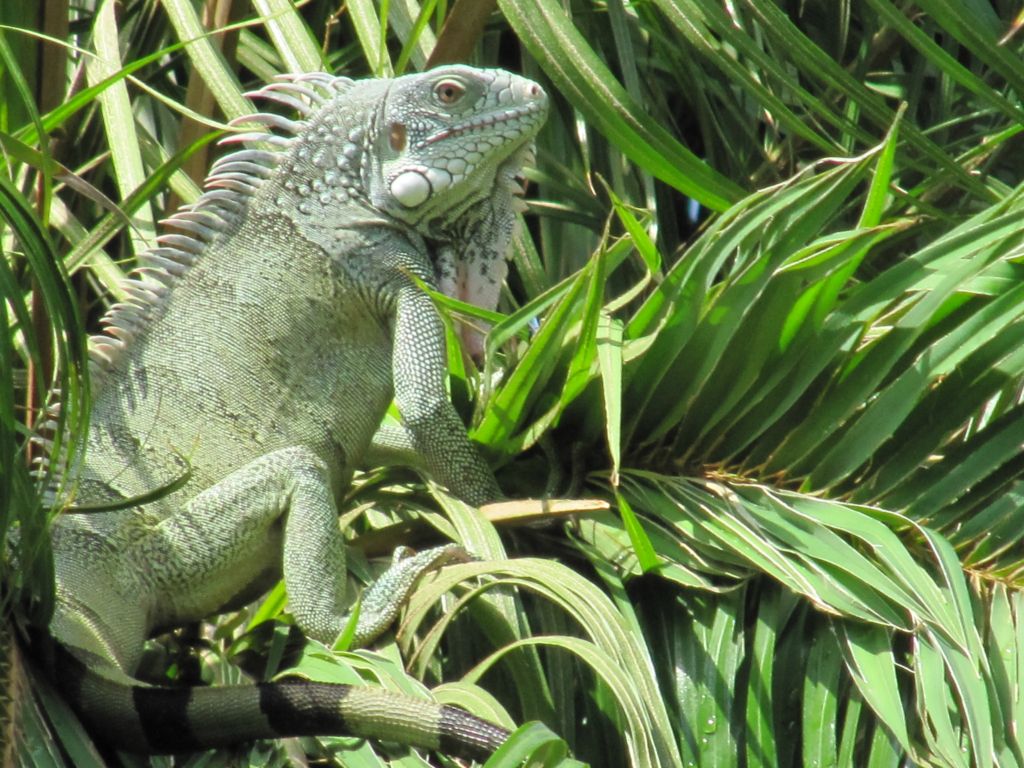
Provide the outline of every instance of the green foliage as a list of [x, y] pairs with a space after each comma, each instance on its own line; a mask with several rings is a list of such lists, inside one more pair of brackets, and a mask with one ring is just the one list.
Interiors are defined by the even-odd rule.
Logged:
[[[1024, 455], [1021, 451], [1024, 314], [1020, 129], [1024, 66], [1011, 3], [1004, 0], [737, 2], [501, 0], [474, 61], [519, 69], [545, 83], [555, 107], [539, 141], [527, 234], [518, 239], [502, 318], [494, 318], [483, 375], [453, 366], [455, 398], [473, 395], [472, 433], [489, 449], [512, 496], [598, 496], [615, 509], [570, 524], [498, 535], [471, 510], [400, 475], [371, 476], [352, 501], [378, 501], [358, 531], [416, 519], [462, 541], [483, 560], [446, 570], [419, 589], [393, 642], [376, 653], [333, 654], [307, 648], [298, 669], [324, 679], [380, 680], [410, 692], [443, 678], [437, 695], [509, 724], [540, 718], [593, 766], [1024, 765], [1022, 736]], [[48, 583], [44, 514], [27, 469], [24, 403], [40, 409], [52, 377], [66, 401], [56, 433], [71, 456], [85, 419], [80, 316], [93, 323], [171, 200], [192, 201], [213, 147], [187, 119], [212, 127], [249, 110], [243, 91], [281, 71], [320, 68], [354, 76], [422, 68], [454, 3], [348, 2], [340, 14], [332, 2], [236, 4], [227, 29], [210, 35], [191, 0], [120, 3], [84, 2], [68, 13], [76, 37], [64, 83], [39, 77], [37, 45], [53, 56], [65, 39], [40, 41], [54, 20], [0, 15], [0, 141], [2, 145], [0, 302], [0, 531], [19, 530], [18, 572], [5, 560], [6, 595], [45, 617]], [[289, 658], [282, 626], [283, 594], [276, 591], [259, 610], [222, 620], [203, 655], [202, 673], [219, 682], [238, 678], [230, 656], [271, 675]], [[570, 765], [547, 730], [527, 726], [489, 765]], [[306, 751], [358, 765], [425, 765], [420, 758], [329, 740], [304, 740]], [[97, 764], [58, 703], [42, 696], [71, 764]], [[252, 765], [283, 764], [283, 752], [257, 745], [243, 757]], [[52, 744], [23, 759], [62, 764]], [[230, 758], [213, 754], [190, 758], [189, 765], [216, 765]], [[48, 744], [33, 720], [34, 744]]]

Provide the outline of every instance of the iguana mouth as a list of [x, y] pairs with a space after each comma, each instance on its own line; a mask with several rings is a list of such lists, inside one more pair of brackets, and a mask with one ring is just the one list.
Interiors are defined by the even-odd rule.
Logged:
[[450, 138], [476, 132], [494, 125], [514, 121], [544, 112], [547, 102], [547, 98], [539, 98], [520, 106], [494, 112], [479, 116], [459, 125], [440, 130], [421, 141], [419, 146], [423, 147]]

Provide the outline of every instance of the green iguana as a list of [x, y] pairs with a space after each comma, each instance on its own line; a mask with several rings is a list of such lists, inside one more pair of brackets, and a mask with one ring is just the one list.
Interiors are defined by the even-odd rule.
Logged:
[[[252, 601], [283, 575], [294, 619], [308, 636], [331, 644], [346, 626], [346, 557], [336, 504], [369, 451], [416, 452], [430, 476], [476, 506], [501, 495], [491, 472], [475, 450], [446, 394], [446, 333], [432, 301], [413, 278], [465, 300], [494, 307], [515, 222], [517, 177], [547, 112], [547, 96], [536, 83], [503, 71], [449, 65], [421, 74], [357, 81], [316, 73], [285, 76], [254, 94], [297, 113], [296, 120], [264, 112], [242, 120], [268, 129], [228, 137], [246, 146], [216, 162], [199, 201], [176, 214], [127, 287], [129, 298], [106, 315], [106, 333], [92, 340], [95, 396], [84, 461], [69, 470], [74, 505], [107, 509], [60, 516], [53, 529], [57, 603], [49, 632], [68, 653], [58, 653], [57, 678], [76, 710], [101, 741], [137, 752], [179, 751], [258, 738], [306, 734], [352, 734], [482, 758], [505, 740], [508, 731], [458, 709], [386, 693], [381, 689], [289, 681], [243, 686], [174, 689], [146, 686], [133, 678], [147, 636]], [[420, 573], [466, 554], [453, 544], [398, 561], [363, 596], [354, 642], [363, 645], [388, 627]], [[393, 398], [404, 426], [376, 433]]]

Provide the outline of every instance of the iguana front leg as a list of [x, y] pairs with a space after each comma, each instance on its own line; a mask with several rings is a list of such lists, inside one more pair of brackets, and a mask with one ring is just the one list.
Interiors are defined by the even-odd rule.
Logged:
[[447, 358], [444, 327], [431, 298], [412, 285], [398, 290], [394, 313], [392, 365], [395, 401], [414, 451], [421, 457], [428, 474], [465, 501], [476, 506], [501, 498], [501, 492], [490, 469], [466, 435], [465, 427], [450, 401], [446, 387]]
[[[291, 611], [304, 634], [327, 644], [333, 643], [348, 623], [346, 552], [328, 469], [320, 458], [303, 446], [279, 450], [256, 459], [195, 497], [182, 511], [160, 522], [141, 555], [152, 563], [175, 563], [174, 573], [189, 574], [189, 584], [164, 584], [157, 590], [168, 597], [155, 608], [168, 615], [158, 616], [155, 625], [174, 625], [180, 617], [208, 614], [233, 601], [250, 586], [252, 565], [275, 561], [278, 551]], [[361, 610], [354, 637], [355, 645], [369, 643], [390, 625], [419, 575], [465, 554], [461, 547], [449, 544], [396, 563], [380, 577], [380, 587], [370, 590]]]
[[[508, 736], [508, 731], [462, 710], [369, 687], [288, 680], [254, 685], [173, 688], [143, 685], [131, 677], [138, 666], [144, 640], [154, 629], [193, 620], [262, 593], [265, 577], [283, 571], [293, 613], [305, 634], [330, 644], [347, 625], [345, 547], [325, 461], [303, 446], [270, 452], [225, 477], [160, 521], [138, 515], [118, 528], [122, 548], [112, 552], [102, 547], [105, 513], [66, 520], [56, 540], [59, 599], [51, 628], [61, 641], [51, 660], [56, 678], [62, 681], [76, 710], [90, 727], [120, 748], [148, 752], [177, 752], [278, 736], [346, 734], [392, 740], [484, 760]], [[418, 578], [427, 571], [466, 557], [464, 549], [450, 544], [397, 560], [365, 593], [353, 643], [367, 643], [391, 624]], [[88, 612], [69, 597], [71, 584], [89, 588], [77, 594], [94, 599]]]

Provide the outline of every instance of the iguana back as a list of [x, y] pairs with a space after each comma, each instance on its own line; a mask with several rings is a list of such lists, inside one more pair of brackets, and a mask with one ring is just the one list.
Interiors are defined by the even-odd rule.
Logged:
[[[293, 686], [229, 689], [173, 724], [196, 738], [156, 735], [140, 702], [176, 695], [149, 688], [126, 694], [146, 637], [161, 629], [197, 620], [256, 597], [283, 574], [292, 611], [308, 636], [330, 643], [346, 624], [345, 551], [335, 506], [370, 446], [393, 397], [403, 418], [403, 430], [388, 430], [385, 449], [417, 453], [425, 470], [463, 499], [477, 504], [499, 495], [492, 475], [469, 441], [445, 393], [445, 336], [437, 311], [413, 278], [493, 308], [515, 219], [515, 178], [546, 112], [546, 97], [537, 84], [503, 71], [454, 66], [389, 80], [352, 81], [321, 74], [288, 77], [256, 94], [298, 111], [298, 120], [265, 113], [248, 119], [274, 129], [230, 138], [248, 146], [215, 164], [200, 202], [167, 221], [170, 230], [129, 285], [130, 299], [107, 314], [107, 334], [93, 340], [96, 393], [84, 462], [73, 474], [74, 504], [111, 509], [62, 516], [53, 529], [58, 601], [50, 632], [70, 653], [64, 663], [78, 710], [111, 741], [136, 749], [196, 746], [281, 733], [284, 721], [347, 732], [362, 718], [359, 733], [436, 747], [443, 737], [442, 710], [411, 705], [405, 725], [372, 716], [382, 701], [335, 691], [312, 697], [330, 711], [274, 719], [265, 707], [289, 708], [300, 695]], [[450, 545], [397, 562], [363, 598], [356, 640], [367, 643], [389, 624], [420, 573], [465, 554]], [[467, 715], [449, 730], [466, 732], [471, 754], [499, 743], [504, 731]], [[233, 691], [250, 702], [230, 724], [214, 722]], [[407, 705], [384, 699], [393, 711]]]

